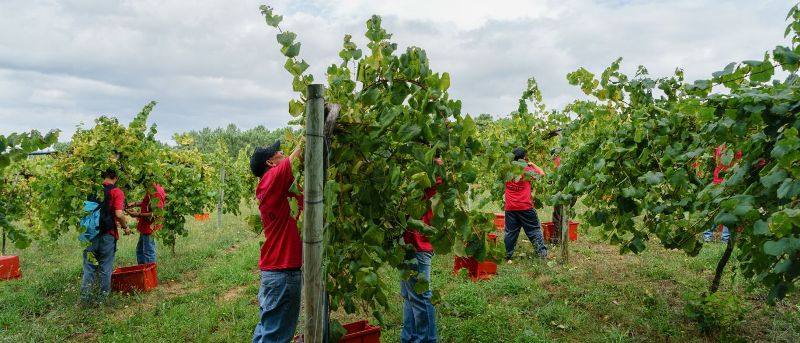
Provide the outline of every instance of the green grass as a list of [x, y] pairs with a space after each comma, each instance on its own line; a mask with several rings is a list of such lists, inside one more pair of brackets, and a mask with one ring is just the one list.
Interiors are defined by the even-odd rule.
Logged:
[[[526, 255], [513, 264], [500, 266], [499, 275], [488, 281], [471, 282], [465, 276], [452, 274], [453, 256], [437, 255], [433, 259], [432, 287], [440, 292], [442, 298], [436, 305], [439, 336], [441, 342], [552, 342], [770, 341], [800, 342], [800, 307], [796, 296], [774, 307], [764, 304], [764, 289], [748, 290], [749, 282], [729, 272], [723, 279], [722, 291], [733, 293], [752, 309], [744, 322], [714, 335], [703, 335], [684, 314], [685, 296], [705, 291], [723, 247], [719, 244], [708, 244], [697, 258], [689, 258], [680, 252], [663, 250], [652, 245], [641, 255], [618, 255], [618, 248], [601, 243], [584, 229], [580, 241], [571, 245], [571, 262], [568, 266], [551, 265], [530, 258], [534, 252], [526, 238], [520, 239], [518, 252]], [[180, 239], [175, 256], [159, 245], [159, 287], [150, 293], [129, 295], [112, 294], [110, 305], [100, 309], [81, 309], [76, 306], [81, 273], [81, 247], [73, 235], [67, 235], [55, 242], [39, 243], [24, 251], [11, 251], [22, 258], [23, 279], [0, 282], [0, 342], [50, 342], [59, 341], [143, 342], [240, 342], [249, 340], [256, 321], [258, 308], [255, 300], [258, 287], [257, 262], [261, 237], [254, 235], [238, 217], [226, 216], [222, 230], [214, 228], [215, 218], [205, 224], [191, 220], [189, 237]], [[388, 269], [381, 274], [395, 289], [381, 334], [384, 342], [398, 342], [402, 318], [398, 272]], [[134, 264], [135, 236], [121, 238], [117, 254], [117, 266]], [[353, 314], [334, 313], [333, 317], [345, 322], [370, 317], [366, 312]]]

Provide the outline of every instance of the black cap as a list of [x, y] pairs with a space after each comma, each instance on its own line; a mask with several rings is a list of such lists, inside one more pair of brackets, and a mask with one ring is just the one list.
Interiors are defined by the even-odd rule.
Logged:
[[250, 168], [252, 173], [257, 177], [263, 176], [267, 169], [266, 162], [267, 160], [271, 159], [274, 155], [280, 151], [280, 140], [278, 140], [270, 146], [265, 148], [256, 148], [251, 156], [250, 163]]
[[101, 172], [101, 177], [110, 179], [114, 179], [117, 178], [118, 175], [116, 169], [112, 168], [107, 168], [105, 171]]
[[518, 147], [513, 150], [514, 160], [515, 161], [526, 158], [527, 155], [525, 149], [521, 147]]

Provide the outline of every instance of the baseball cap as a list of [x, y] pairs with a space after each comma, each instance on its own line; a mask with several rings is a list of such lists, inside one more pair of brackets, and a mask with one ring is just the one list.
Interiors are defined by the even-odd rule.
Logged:
[[515, 161], [522, 159], [524, 159], [527, 155], [525, 149], [521, 147], [518, 147], [513, 150], [514, 160]]
[[267, 169], [266, 161], [273, 157], [274, 155], [280, 151], [280, 140], [277, 140], [270, 146], [262, 148], [256, 148], [251, 156], [250, 163], [250, 168], [252, 173], [257, 177], [263, 176]]

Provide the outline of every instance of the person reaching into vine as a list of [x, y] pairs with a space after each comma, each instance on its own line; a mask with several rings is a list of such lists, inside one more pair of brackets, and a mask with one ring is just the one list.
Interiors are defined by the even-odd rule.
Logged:
[[[720, 175], [734, 166], [739, 159], [741, 159], [742, 151], [737, 151], [735, 154], [733, 159], [727, 164], [723, 162], [722, 158], [727, 149], [726, 145], [723, 144], [716, 147], [714, 153], [715, 168], [713, 172], [712, 184], [718, 185], [724, 182], [724, 178]], [[727, 243], [730, 237], [730, 232], [728, 227], [720, 224], [722, 226], [721, 243]], [[703, 238], [705, 242], [709, 242], [712, 240], [714, 227], [713, 226], [703, 233]]]
[[260, 178], [255, 194], [257, 199], [265, 240], [260, 251], [259, 267], [261, 280], [258, 295], [260, 311], [259, 321], [254, 330], [252, 342], [291, 342], [298, 322], [301, 299], [302, 277], [302, 244], [296, 220], [290, 213], [290, 198], [303, 197], [290, 191], [295, 181], [292, 171], [292, 162], [302, 158], [303, 148], [303, 140], [288, 157], [280, 149], [280, 140], [268, 147], [256, 149], [250, 158], [250, 168], [253, 175]]
[[540, 258], [546, 259], [548, 254], [547, 248], [543, 240], [543, 235], [538, 215], [533, 205], [531, 182], [536, 176], [545, 174], [542, 169], [527, 160], [527, 153], [522, 147], [513, 149], [514, 161], [521, 161], [526, 163], [523, 174], [519, 178], [505, 182], [505, 236], [504, 241], [506, 249], [506, 261], [511, 264], [520, 229], [524, 230], [526, 234]]
[[[156, 248], [155, 241], [152, 235], [154, 232], [161, 228], [160, 218], [156, 218], [151, 207], [151, 199], [158, 199], [157, 207], [163, 209], [165, 204], [166, 194], [164, 190], [160, 184], [153, 182], [152, 188], [147, 190], [146, 194], [140, 202], [132, 202], [127, 205], [126, 209], [126, 213], [132, 217], [137, 218], [137, 230], [140, 234], [136, 249], [137, 264], [156, 263]], [[128, 208], [139, 207], [139, 211], [130, 211]]]
[[[81, 305], [88, 305], [93, 301], [104, 304], [110, 292], [111, 280], [114, 265], [115, 254], [119, 237], [118, 227], [122, 227], [126, 236], [132, 232], [127, 228], [126, 218], [123, 212], [125, 208], [124, 192], [116, 186], [119, 179], [116, 169], [110, 168], [101, 173], [104, 197], [100, 205], [99, 228], [97, 235], [92, 238], [89, 246], [83, 250], [83, 271], [81, 287]], [[96, 282], [99, 287], [99, 297], [93, 296]]]
[[[416, 268], [417, 275], [411, 277], [407, 280], [401, 280], [401, 295], [404, 299], [403, 316], [403, 324], [401, 334], [401, 342], [437, 342], [435, 309], [431, 301], [432, 291], [429, 289], [419, 294], [414, 290], [419, 279], [425, 279], [430, 286], [431, 270], [431, 260], [434, 253], [433, 247], [427, 236], [417, 230], [407, 228], [404, 234], [404, 242], [413, 246], [415, 250]], [[437, 194], [437, 186], [443, 183], [441, 176], [437, 176], [435, 184], [425, 190], [423, 200], [428, 201]], [[426, 225], [431, 225], [433, 217], [433, 211], [429, 204], [428, 210], [421, 219]], [[438, 157], [434, 159], [434, 163], [439, 166], [443, 165], [442, 159]]]

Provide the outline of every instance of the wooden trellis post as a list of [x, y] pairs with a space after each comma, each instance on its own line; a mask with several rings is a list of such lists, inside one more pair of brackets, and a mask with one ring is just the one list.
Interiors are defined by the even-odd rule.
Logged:
[[303, 240], [303, 295], [305, 307], [305, 315], [304, 342], [324, 342], [325, 313], [324, 278], [322, 271], [323, 214], [324, 208], [323, 200], [324, 156], [324, 137], [323, 133], [324, 121], [324, 110], [323, 85], [319, 84], [308, 85], [306, 108], [306, 131], [304, 205]]
[[219, 230], [222, 226], [223, 205], [224, 201], [225, 183], [226, 172], [224, 168], [221, 168], [220, 183], [220, 194], [218, 202], [217, 210], [218, 214], [217, 221], [217, 227]]
[[568, 248], [569, 236], [569, 224], [568, 209], [568, 205], [562, 205], [561, 208], [561, 254], [563, 264], [567, 264], [569, 261], [569, 252]]

